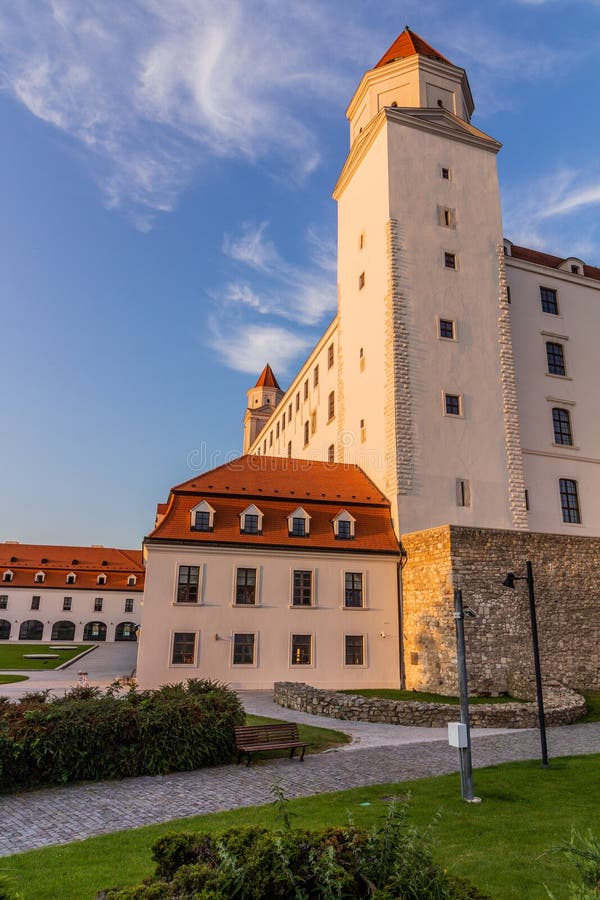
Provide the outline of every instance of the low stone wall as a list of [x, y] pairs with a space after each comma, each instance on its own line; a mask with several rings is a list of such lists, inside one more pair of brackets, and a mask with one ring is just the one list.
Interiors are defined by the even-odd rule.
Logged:
[[[281, 706], [314, 714], [345, 720], [385, 723], [413, 726], [439, 727], [460, 719], [459, 706], [411, 701], [400, 701], [354, 695], [314, 688], [304, 683], [288, 682], [279, 682], [274, 684], [274, 700]], [[486, 704], [470, 705], [470, 722], [472, 726], [502, 728], [523, 728], [534, 727], [538, 725], [537, 706], [535, 701], [523, 703]], [[545, 719], [548, 725], [558, 725], [571, 724], [586, 713], [585, 699], [573, 691], [557, 686], [546, 686], [544, 690]]]

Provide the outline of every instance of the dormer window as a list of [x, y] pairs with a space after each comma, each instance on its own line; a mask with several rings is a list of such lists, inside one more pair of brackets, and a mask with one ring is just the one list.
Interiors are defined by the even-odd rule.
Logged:
[[584, 262], [578, 258], [571, 257], [566, 259], [557, 268], [575, 275], [584, 275]]
[[3, 582], [12, 582], [13, 580], [13, 572], [9, 570], [8, 570], [3, 573]]
[[507, 239], [503, 239], [503, 247], [504, 255], [508, 257], [512, 256], [512, 247], [513, 245], [511, 241]]
[[98, 585], [102, 585], [106, 584], [107, 580], [107, 576], [103, 574], [101, 574], [97, 576], [97, 583]]
[[248, 534], [261, 535], [263, 528], [263, 513], [253, 504], [246, 508], [240, 515], [240, 531], [244, 534]]
[[334, 535], [337, 540], [352, 540], [355, 536], [355, 526], [356, 520], [346, 510], [342, 510], [333, 520]]
[[66, 583], [69, 584], [75, 584], [76, 581], [76, 577], [75, 573], [71, 572], [66, 577]]
[[[135, 586], [137, 582], [137, 577], [134, 575], [129, 575], [127, 581], [128, 586]], [[128, 611], [133, 611], [131, 610], [125, 610]]]
[[208, 532], [212, 532], [214, 528], [214, 520], [215, 510], [205, 499], [193, 507], [190, 513], [191, 520], [190, 524], [193, 531]]
[[304, 511], [302, 507], [298, 507], [294, 512], [289, 515], [287, 519], [288, 523], [288, 531], [290, 536], [299, 537], [304, 537], [310, 535], [310, 516]]
[[44, 572], [40, 571], [35, 575], [35, 583], [43, 583], [45, 579], [45, 575]]

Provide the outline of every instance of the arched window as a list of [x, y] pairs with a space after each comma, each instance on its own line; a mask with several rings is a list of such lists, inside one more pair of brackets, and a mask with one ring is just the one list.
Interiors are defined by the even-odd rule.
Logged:
[[19, 640], [31, 640], [33, 641], [42, 640], [43, 632], [43, 623], [38, 620], [27, 620], [23, 622], [22, 621], [19, 632]]
[[53, 641], [73, 641], [75, 633], [75, 623], [68, 621], [58, 621], [52, 626], [51, 639]]
[[45, 575], [44, 572], [40, 571], [36, 573], [35, 578], [35, 583], [43, 583], [45, 579]]
[[11, 629], [11, 625], [10, 621], [4, 619], [0, 619], [0, 640], [8, 640], [10, 637]]
[[105, 574], [101, 574], [97, 576], [97, 584], [99, 585], [103, 585], [107, 583], [107, 577]]
[[84, 626], [83, 641], [105, 641], [107, 628], [105, 623], [97, 621], [93, 622], [89, 622]]
[[137, 641], [137, 627], [135, 623], [129, 622], [121, 622], [116, 626], [115, 635], [115, 641]]

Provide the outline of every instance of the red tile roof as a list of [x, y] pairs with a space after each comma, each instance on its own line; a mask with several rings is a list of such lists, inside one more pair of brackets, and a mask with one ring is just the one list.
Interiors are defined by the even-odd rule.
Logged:
[[431, 58], [452, 65], [450, 61], [432, 47], [418, 35], [410, 30], [407, 25], [405, 30], [400, 34], [376, 65], [375, 68], [383, 66], [400, 58], [406, 58], [417, 54]]
[[[101, 547], [62, 546], [50, 545], [33, 545], [14, 542], [0, 543], [0, 580], [4, 571], [9, 570], [13, 572], [13, 579], [9, 582], [0, 581], [0, 589], [14, 587], [33, 587], [38, 589], [57, 588], [65, 589], [67, 593], [83, 589], [117, 590], [131, 592], [143, 591], [145, 574], [141, 551]], [[67, 585], [66, 576], [72, 572], [76, 574], [76, 583]], [[35, 576], [39, 571], [45, 574], [44, 582], [35, 583]], [[106, 584], [98, 586], [97, 577], [102, 574], [107, 576]], [[136, 575], [136, 583], [133, 587], [126, 583], [129, 575]]]
[[[559, 257], [539, 251], [515, 245], [511, 245], [511, 257], [543, 266], [556, 269], [570, 257]], [[583, 276], [597, 280], [600, 280], [600, 268], [583, 264]]]
[[[292, 549], [398, 553], [398, 544], [392, 525], [389, 502], [358, 466], [274, 457], [247, 455], [176, 486], [171, 490], [167, 514], [150, 535], [149, 539], [187, 541], [197, 544], [231, 544], [262, 547], [281, 546]], [[215, 509], [214, 532], [191, 531], [190, 512], [203, 498]], [[335, 540], [332, 520], [342, 509], [346, 509], [356, 518], [356, 537], [350, 541]], [[262, 535], [240, 534], [240, 514], [254, 502], [264, 515]], [[289, 537], [287, 518], [300, 504], [310, 517], [310, 535], [304, 538]]]
[[255, 387], [272, 387], [281, 390], [281, 389], [269, 364], [267, 363], [257, 381]]

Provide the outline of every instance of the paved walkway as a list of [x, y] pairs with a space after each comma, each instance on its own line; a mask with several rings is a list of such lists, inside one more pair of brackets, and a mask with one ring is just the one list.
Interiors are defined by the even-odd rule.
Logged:
[[[351, 753], [335, 751], [308, 757], [302, 765], [297, 760], [279, 759], [249, 768], [228, 766], [157, 777], [145, 777], [121, 781], [68, 786], [0, 798], [0, 855], [4, 856], [35, 848], [65, 843], [95, 835], [166, 821], [170, 819], [272, 802], [271, 788], [276, 783], [281, 785], [286, 796], [291, 798], [385, 782], [399, 782], [427, 776], [450, 773], [458, 770], [458, 752], [440, 740], [358, 749]], [[511, 733], [478, 735], [473, 741], [473, 760], [476, 767], [539, 757], [539, 733], [533, 729]], [[600, 722], [548, 729], [549, 757], [600, 752]]]

